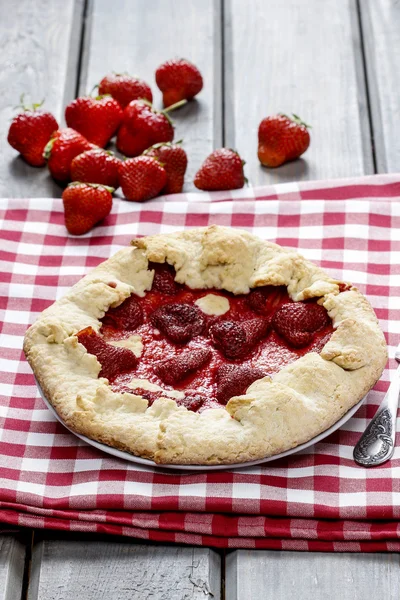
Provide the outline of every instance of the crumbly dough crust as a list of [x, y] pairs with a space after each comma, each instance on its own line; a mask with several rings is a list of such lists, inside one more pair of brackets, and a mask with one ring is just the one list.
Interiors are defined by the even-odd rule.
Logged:
[[[387, 360], [386, 343], [373, 309], [363, 295], [354, 286], [340, 292], [339, 282], [294, 251], [260, 239], [244, 231], [214, 225], [181, 232], [134, 239], [131, 247], [123, 249], [101, 264], [75, 285], [66, 295], [44, 311], [25, 334], [24, 351], [42, 389], [68, 427], [95, 440], [162, 464], [229, 464], [269, 457], [304, 443], [331, 426], [365, 395], [380, 377]], [[335, 330], [320, 354], [308, 353], [270, 378], [266, 377], [253, 383], [244, 395], [233, 397], [225, 407], [194, 413], [177, 404], [171, 397], [159, 398], [149, 407], [146, 399], [134, 393], [116, 393], [111, 390], [107, 379], [98, 377], [101, 367], [95, 356], [89, 354], [74, 334], [89, 325], [98, 331], [101, 326], [100, 320], [109, 308], [118, 306], [132, 293], [142, 296], [151, 288], [154, 272], [148, 269], [148, 261], [167, 262], [175, 267], [177, 281], [193, 288], [224, 289], [235, 294], [248, 293], [251, 288], [266, 285], [285, 285], [294, 302], [315, 297], [329, 311]]]

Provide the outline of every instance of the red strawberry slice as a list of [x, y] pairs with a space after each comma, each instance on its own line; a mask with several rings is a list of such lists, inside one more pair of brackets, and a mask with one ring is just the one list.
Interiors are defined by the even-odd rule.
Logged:
[[265, 286], [252, 290], [249, 295], [247, 301], [249, 306], [254, 312], [265, 315], [273, 312], [284, 299], [285, 297], [289, 300], [287, 293], [286, 288], [282, 286]]
[[265, 376], [265, 374], [260, 369], [245, 365], [240, 365], [224, 364], [219, 369], [216, 376], [217, 391], [216, 395], [219, 402], [226, 404], [231, 397], [244, 394], [249, 386], [255, 381]]
[[205, 320], [203, 314], [197, 306], [186, 304], [171, 303], [162, 306], [157, 309], [151, 314], [150, 319], [154, 327], [158, 329], [169, 339], [173, 342], [180, 344], [184, 344], [194, 337], [201, 334], [204, 328]]
[[121, 373], [129, 371], [137, 367], [138, 360], [132, 351], [126, 348], [119, 347], [115, 347], [107, 343], [94, 331], [92, 327], [87, 327], [76, 334], [80, 343], [84, 346], [89, 354], [94, 354], [102, 367], [99, 376], [112, 380]]
[[102, 320], [103, 324], [110, 325], [117, 329], [123, 329], [129, 331], [133, 331], [143, 323], [143, 311], [141, 306], [133, 294], [122, 303], [122, 304], [115, 308], [110, 308]]
[[210, 327], [210, 336], [215, 346], [221, 350], [226, 357], [231, 359], [243, 357], [251, 351], [260, 339], [266, 335], [270, 326], [270, 322], [268, 319], [256, 318], [240, 322], [230, 321], [218, 321]]
[[300, 348], [308, 345], [313, 341], [314, 333], [326, 326], [331, 322], [325, 308], [315, 303], [307, 303], [297, 302], [287, 304], [280, 307], [275, 314], [272, 321], [274, 329], [292, 346], [296, 348]]
[[206, 364], [210, 360], [212, 353], [210, 348], [190, 349], [185, 350], [176, 356], [164, 360], [155, 366], [154, 369], [155, 373], [159, 376], [162, 381], [169, 385], [174, 385]]
[[178, 291], [179, 288], [177, 283], [175, 281], [175, 269], [171, 266], [166, 263], [163, 264], [149, 263], [148, 269], [154, 269], [155, 271], [152, 287], [152, 291], [156, 291], [166, 295], [175, 295]]
[[197, 412], [203, 405], [207, 398], [204, 394], [197, 392], [193, 390], [186, 390], [185, 396], [182, 400], [177, 400], [177, 404], [184, 406], [190, 411]]

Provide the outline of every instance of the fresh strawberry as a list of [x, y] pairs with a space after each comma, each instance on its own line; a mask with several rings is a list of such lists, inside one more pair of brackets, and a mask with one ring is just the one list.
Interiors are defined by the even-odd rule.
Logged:
[[34, 104], [30, 107], [23, 106], [23, 96], [21, 96], [21, 106], [24, 110], [13, 119], [8, 134], [8, 141], [11, 146], [20, 153], [25, 160], [31, 165], [37, 167], [45, 166], [46, 161], [43, 155], [44, 149], [51, 136], [58, 128], [58, 123], [51, 113], [43, 110], [38, 110], [42, 104]]
[[165, 143], [156, 144], [144, 152], [144, 154], [156, 158], [163, 166], [167, 174], [167, 181], [166, 185], [162, 191], [163, 194], [182, 193], [183, 183], [188, 161], [186, 153], [178, 142], [177, 144]]
[[212, 353], [210, 348], [201, 348], [195, 349], [189, 348], [174, 357], [163, 360], [155, 365], [154, 370], [163, 382], [169, 385], [173, 385], [179, 382], [186, 377], [206, 364], [210, 360]]
[[153, 269], [155, 271], [151, 290], [167, 295], [175, 295], [178, 291], [179, 288], [177, 283], [175, 281], [175, 272], [174, 268], [167, 263], [159, 264], [149, 262], [148, 268], [149, 270]]
[[203, 190], [212, 191], [238, 189], [243, 187], [246, 180], [244, 176], [243, 167], [244, 163], [237, 152], [226, 148], [221, 148], [213, 152], [208, 156], [199, 170], [195, 175], [194, 184], [198, 189]]
[[82, 153], [75, 157], [72, 162], [70, 171], [72, 180], [76, 181], [102, 184], [111, 187], [115, 189], [119, 187], [118, 174], [118, 170], [121, 160], [112, 153], [99, 148], [96, 148]]
[[166, 184], [167, 176], [165, 170], [158, 161], [153, 158], [145, 156], [139, 156], [139, 157], [128, 159], [121, 163], [119, 167], [119, 181], [124, 195], [127, 200], [141, 202], [153, 198], [158, 195]]
[[148, 84], [142, 80], [125, 73], [119, 74], [112, 73], [105, 76], [101, 81], [99, 85], [99, 94], [102, 95], [109, 94], [124, 108], [133, 100], [140, 99], [144, 99], [152, 103], [153, 99], [151, 90]]
[[48, 160], [48, 167], [52, 176], [58, 181], [62, 182], [66, 182], [70, 180], [70, 169], [72, 160], [81, 153], [94, 148], [94, 145], [89, 142], [79, 133], [73, 129], [69, 128], [64, 128], [56, 131], [51, 138], [45, 147], [43, 154], [44, 158]]
[[116, 132], [120, 125], [123, 117], [123, 112], [118, 102], [108, 95], [95, 98], [87, 96], [78, 98], [70, 103], [65, 110], [65, 117], [67, 125], [84, 135], [89, 141], [101, 147], [105, 146]]
[[201, 334], [205, 325], [205, 318], [203, 314], [197, 306], [189, 304], [170, 303], [162, 305], [151, 314], [150, 319], [154, 327], [158, 329], [170, 340], [178, 344], [184, 344], [194, 337]]
[[244, 394], [249, 386], [255, 381], [264, 377], [266, 375], [260, 369], [245, 365], [224, 364], [218, 369], [216, 377], [217, 390], [216, 395], [219, 402], [226, 404], [230, 398]]
[[105, 342], [102, 337], [97, 334], [92, 327], [87, 327], [76, 334], [79, 342], [84, 346], [89, 354], [94, 354], [102, 367], [98, 377], [104, 377], [111, 380], [121, 373], [132, 370], [137, 366], [138, 360], [134, 353], [130, 350], [126, 348], [118, 347], [112, 345]]
[[156, 72], [156, 82], [163, 95], [163, 102], [166, 107], [172, 105], [181, 100], [185, 99], [190, 100], [201, 91], [203, 84], [203, 80], [200, 72], [195, 65], [185, 59], [174, 59], [166, 62], [159, 66]]
[[296, 348], [300, 348], [308, 345], [312, 342], [315, 332], [330, 324], [330, 320], [326, 310], [324, 307], [315, 303], [307, 303], [297, 302], [295, 303], [289, 303], [282, 306], [278, 309], [273, 318], [272, 323], [275, 330], [292, 346]]
[[225, 356], [231, 359], [244, 357], [252, 350], [259, 340], [266, 335], [270, 327], [270, 323], [268, 319], [257, 318], [239, 322], [231, 321], [218, 321], [210, 327], [210, 336], [215, 346], [220, 349]]
[[103, 219], [110, 213], [112, 206], [112, 193], [113, 189], [102, 185], [73, 182], [64, 191], [62, 195], [64, 210], [65, 224], [68, 231], [74, 235], [81, 235], [87, 232], [97, 223]]
[[260, 122], [258, 133], [258, 157], [262, 165], [269, 167], [278, 167], [284, 163], [295, 159], [301, 156], [308, 149], [310, 142], [310, 136], [305, 123], [297, 116], [293, 114], [293, 119], [287, 116], [282, 114], [267, 117]]
[[134, 100], [128, 104], [124, 111], [123, 123], [118, 133], [117, 140], [117, 146], [118, 150], [127, 156], [137, 156], [153, 145], [162, 142], [169, 142], [173, 140], [174, 134], [174, 129], [169, 119], [164, 112], [159, 112], [154, 109], [146, 102], [139, 100]]
[[133, 294], [124, 301], [124, 302], [117, 307], [109, 309], [102, 320], [103, 324], [112, 326], [117, 329], [123, 329], [126, 331], [133, 331], [139, 327], [143, 322], [143, 311], [141, 306]]

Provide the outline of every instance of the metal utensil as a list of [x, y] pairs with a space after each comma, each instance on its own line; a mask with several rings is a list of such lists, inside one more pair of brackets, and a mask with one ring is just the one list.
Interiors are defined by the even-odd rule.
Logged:
[[[355, 462], [362, 466], [369, 467], [377, 466], [389, 460], [394, 452], [395, 444], [397, 412], [399, 403], [400, 387], [400, 365], [395, 372], [394, 377], [386, 394], [378, 410], [359, 440], [354, 449], [353, 455]], [[400, 364], [400, 343], [395, 352], [395, 359]]]

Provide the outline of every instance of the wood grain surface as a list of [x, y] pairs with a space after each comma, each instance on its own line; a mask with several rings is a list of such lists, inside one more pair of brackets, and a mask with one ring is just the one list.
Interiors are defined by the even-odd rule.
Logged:
[[155, 71], [162, 62], [171, 58], [184, 57], [195, 63], [203, 75], [204, 87], [198, 96], [184, 107], [170, 114], [175, 127], [175, 140], [183, 139], [183, 146], [187, 152], [189, 160], [185, 190], [193, 189], [193, 177], [200, 165], [213, 148], [222, 146], [221, 81], [220, 0], [153, 0], [149, 2], [141, 0], [112, 0], [112, 15], [110, 15], [110, 0], [90, 0], [87, 23], [79, 93], [85, 94], [109, 72], [128, 72], [146, 80], [152, 88], [155, 108], [162, 108], [162, 96], [155, 83]]
[[8, 534], [0, 534], [0, 600], [20, 600], [22, 588], [24, 571], [25, 551], [25, 545], [19, 537]]
[[400, 588], [399, 583], [400, 556], [396, 554], [369, 554], [285, 552], [239, 550], [227, 556], [226, 567], [226, 600], [233, 600], [359, 600], [369, 598], [381, 598], [387, 600], [398, 600]]
[[399, 75], [400, 71], [400, 2], [396, 0], [362, 0], [360, 4], [367, 69], [372, 125], [377, 168], [378, 173], [400, 172], [400, 137], [399, 133], [400, 93]]
[[113, 542], [96, 542], [43, 540], [34, 547], [30, 582], [28, 593], [28, 600], [59, 600], [63, 599], [84, 600], [205, 600], [209, 599], [220, 600], [221, 596], [220, 588], [221, 570], [219, 555], [211, 549], [174, 546], [160, 546], [136, 544], [129, 540], [125, 543]]
[[64, 107], [75, 95], [78, 68], [83, 0], [64, 0], [54, 2], [50, 0], [17, 0], [2, 0], [1, 5], [0, 40], [0, 86], [1, 90], [0, 111], [0, 197], [37, 197], [60, 196], [62, 189], [50, 178], [47, 168], [35, 168], [28, 165], [6, 141], [9, 126], [17, 111], [12, 108], [19, 104], [20, 97], [23, 92], [27, 103], [39, 102], [45, 97], [45, 108], [51, 112], [59, 122], [63, 122]]
[[[225, 0], [225, 123], [226, 145], [237, 149], [246, 163], [246, 174], [253, 185], [290, 181], [353, 176], [372, 173], [373, 168], [359, 30], [355, 0], [283, 0], [246, 0]], [[257, 134], [259, 122], [266, 116], [278, 112], [298, 114], [307, 123], [311, 124], [311, 145], [303, 158], [276, 169], [262, 168], [257, 159]]]

